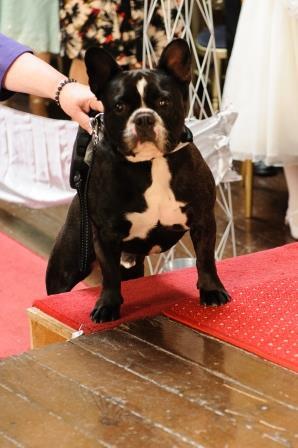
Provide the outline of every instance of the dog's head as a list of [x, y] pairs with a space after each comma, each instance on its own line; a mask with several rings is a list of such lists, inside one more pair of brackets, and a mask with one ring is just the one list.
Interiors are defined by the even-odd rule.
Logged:
[[103, 102], [105, 115], [105, 132], [109, 140], [127, 159], [133, 162], [147, 160], [164, 155], [172, 151], [180, 141], [183, 128], [188, 96], [188, 86], [191, 79], [191, 57], [189, 47], [183, 39], [175, 39], [163, 51], [156, 69], [123, 71], [110, 54], [100, 48], [91, 48], [86, 52], [85, 61], [89, 78], [90, 87], [97, 98]]

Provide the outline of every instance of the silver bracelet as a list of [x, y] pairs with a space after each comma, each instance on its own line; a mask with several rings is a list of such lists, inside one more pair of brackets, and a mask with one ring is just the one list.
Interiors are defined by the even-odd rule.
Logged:
[[64, 86], [70, 83], [73, 83], [78, 82], [74, 79], [72, 78], [68, 78], [63, 80], [59, 83], [57, 90], [55, 94], [54, 100], [59, 107], [61, 107], [60, 100], [60, 95], [62, 90]]

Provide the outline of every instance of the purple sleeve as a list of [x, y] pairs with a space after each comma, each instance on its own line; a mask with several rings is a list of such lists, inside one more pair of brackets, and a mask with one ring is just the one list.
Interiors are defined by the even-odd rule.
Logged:
[[14, 61], [17, 57], [26, 52], [31, 52], [33, 51], [29, 48], [7, 37], [0, 33], [0, 100], [4, 100], [8, 98], [12, 93], [2, 87], [3, 79], [6, 73], [10, 66]]

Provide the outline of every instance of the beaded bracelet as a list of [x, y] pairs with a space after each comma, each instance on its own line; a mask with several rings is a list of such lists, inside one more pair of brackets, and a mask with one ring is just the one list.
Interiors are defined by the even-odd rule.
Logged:
[[72, 78], [68, 78], [61, 81], [60, 82], [57, 89], [54, 99], [56, 103], [59, 107], [61, 107], [60, 100], [60, 95], [63, 88], [63, 87], [69, 83], [73, 83], [78, 82], [74, 79]]

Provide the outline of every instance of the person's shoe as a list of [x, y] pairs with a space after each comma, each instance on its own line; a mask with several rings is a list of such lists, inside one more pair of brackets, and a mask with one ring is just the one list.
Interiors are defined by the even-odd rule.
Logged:
[[278, 168], [274, 166], [270, 166], [266, 165], [263, 161], [258, 162], [254, 163], [254, 170], [253, 170], [255, 175], [260, 176], [266, 177], [267, 176], [273, 176], [277, 174], [278, 172]]
[[288, 209], [287, 211], [285, 221], [289, 226], [291, 235], [294, 239], [298, 239], [298, 210], [291, 212]]

